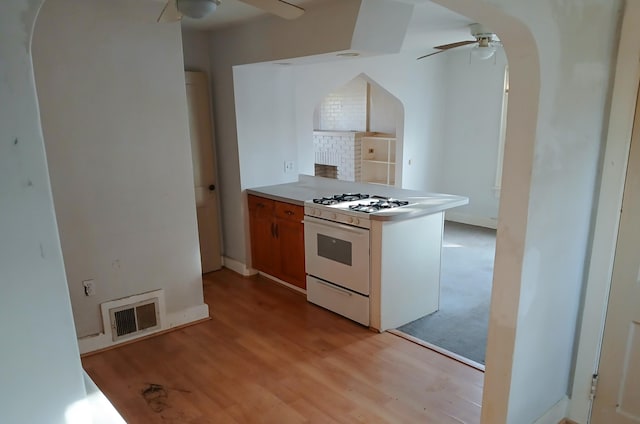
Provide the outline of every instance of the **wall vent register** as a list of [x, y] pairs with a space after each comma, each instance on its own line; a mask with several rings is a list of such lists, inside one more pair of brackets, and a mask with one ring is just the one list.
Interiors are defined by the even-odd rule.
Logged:
[[152, 331], [160, 327], [158, 304], [158, 298], [151, 299], [136, 303], [132, 305], [126, 305], [115, 308], [109, 309], [113, 341], [139, 333], [144, 333]]

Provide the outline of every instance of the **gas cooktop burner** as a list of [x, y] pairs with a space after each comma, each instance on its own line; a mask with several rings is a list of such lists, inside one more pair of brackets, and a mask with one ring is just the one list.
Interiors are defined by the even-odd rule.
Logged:
[[367, 213], [371, 213], [386, 209], [389, 209], [407, 205], [410, 203], [408, 201], [404, 201], [392, 199], [380, 199], [382, 200], [371, 201], [367, 203], [361, 203], [354, 205], [350, 205], [349, 209], [354, 211]]
[[370, 197], [368, 194], [352, 193], [346, 193], [344, 194], [340, 194], [327, 197], [323, 197], [318, 199], [313, 199], [313, 203], [324, 205], [332, 205], [344, 202], [354, 201], [366, 199]]

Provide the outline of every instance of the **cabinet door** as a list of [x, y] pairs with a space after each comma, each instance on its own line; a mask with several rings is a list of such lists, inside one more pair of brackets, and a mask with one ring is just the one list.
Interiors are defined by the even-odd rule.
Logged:
[[249, 196], [250, 231], [252, 262], [252, 267], [271, 275], [277, 273], [278, 258], [277, 253], [277, 242], [275, 235], [274, 202], [270, 200], [254, 196]]
[[277, 230], [276, 232], [279, 246], [280, 262], [280, 275], [277, 276], [284, 281], [299, 287], [306, 289], [304, 243], [304, 228], [302, 222], [287, 219], [277, 218]]

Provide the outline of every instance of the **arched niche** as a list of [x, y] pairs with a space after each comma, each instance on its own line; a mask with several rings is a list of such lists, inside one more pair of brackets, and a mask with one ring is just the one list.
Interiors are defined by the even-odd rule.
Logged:
[[361, 73], [343, 85], [337, 87], [326, 94], [316, 106], [313, 113], [314, 172], [316, 176], [340, 179], [349, 181], [376, 182], [400, 186], [402, 171], [402, 142], [404, 131], [404, 106], [400, 100], [365, 73]]

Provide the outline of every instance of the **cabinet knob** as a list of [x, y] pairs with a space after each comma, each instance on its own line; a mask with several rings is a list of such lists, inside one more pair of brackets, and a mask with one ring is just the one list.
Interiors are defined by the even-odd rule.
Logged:
[[212, 184], [208, 186], [208, 188], [210, 191], [214, 191], [215, 190], [215, 186], [216, 185]]
[[286, 210], [285, 213], [289, 216], [294, 215], [294, 212], [290, 210]]

